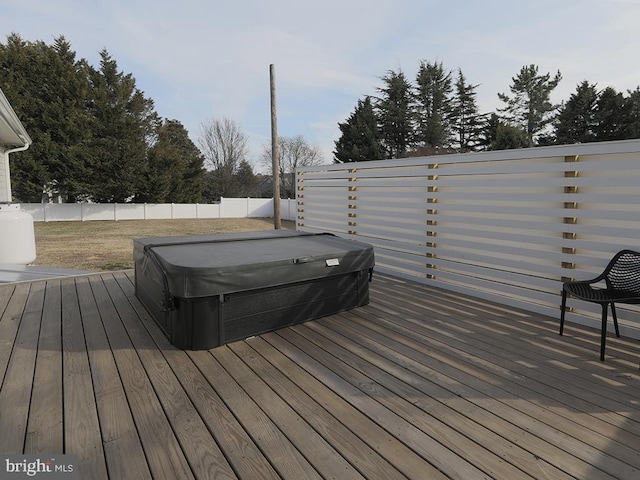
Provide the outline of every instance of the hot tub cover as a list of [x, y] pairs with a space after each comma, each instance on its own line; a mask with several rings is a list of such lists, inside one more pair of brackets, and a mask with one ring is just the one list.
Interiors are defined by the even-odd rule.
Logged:
[[246, 291], [343, 274], [356, 270], [372, 270], [374, 265], [373, 247], [368, 244], [325, 233], [319, 234], [285, 230], [204, 235], [184, 237], [159, 237], [134, 239], [134, 260], [139, 273], [155, 276], [159, 269], [163, 272], [164, 280], [171, 297], [195, 298]]

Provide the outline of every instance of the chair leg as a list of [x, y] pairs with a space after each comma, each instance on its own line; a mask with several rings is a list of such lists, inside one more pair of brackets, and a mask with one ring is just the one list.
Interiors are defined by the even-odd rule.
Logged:
[[604, 362], [605, 354], [606, 339], [607, 331], [607, 316], [608, 304], [604, 303], [606, 304], [602, 304], [602, 312], [601, 335], [601, 341], [600, 360]]
[[615, 307], [614, 303], [611, 303], [611, 308], [615, 331], [617, 337], [620, 337], [620, 334], [618, 324], [617, 316]]
[[564, 326], [565, 316], [566, 303], [567, 295], [566, 291], [563, 290], [562, 293], [561, 311], [560, 320], [560, 325], [559, 334], [563, 336], [563, 330]]

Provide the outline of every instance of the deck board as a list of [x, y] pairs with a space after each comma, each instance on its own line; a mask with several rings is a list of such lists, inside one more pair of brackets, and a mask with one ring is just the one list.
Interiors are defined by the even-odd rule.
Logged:
[[213, 354], [204, 351], [190, 353], [190, 357], [214, 387], [217, 393], [250, 436], [252, 440], [282, 478], [306, 478], [317, 479], [322, 478], [313, 467], [277, 426], [275, 422], [255, 403], [236, 380], [224, 368]]
[[4, 378], [7, 372], [16, 337], [25, 307], [30, 288], [30, 284], [21, 284], [16, 286], [12, 285], [3, 286], [0, 289], [4, 293], [0, 296], [0, 300], [6, 300], [0, 320], [0, 377]]
[[341, 456], [340, 452], [336, 450], [299, 415], [261, 379], [230, 349], [224, 349], [216, 349], [213, 355], [224, 369], [235, 378], [238, 384], [251, 400], [256, 405], [270, 418], [273, 423], [318, 473], [321, 478], [363, 479], [355, 468]]
[[[480, 410], [471, 402], [456, 396], [452, 398], [451, 393], [443, 384], [450, 387], [450, 380], [445, 382], [435, 381], [432, 377], [432, 371], [425, 369], [421, 362], [402, 357], [399, 351], [392, 352], [398, 363], [389, 363], [385, 360], [391, 352], [382, 350], [373, 342], [360, 342], [357, 346], [348, 340], [357, 330], [342, 329], [339, 324], [337, 330], [344, 332], [344, 337], [336, 339], [350, 350], [360, 356], [363, 360], [349, 359], [351, 365], [359, 362], [359, 369], [366, 372], [375, 381], [391, 387], [394, 394], [403, 399], [418, 399], [411, 403], [420, 410], [412, 416], [419, 418], [421, 429], [430, 433], [435, 438], [439, 438], [448, 449], [460, 452], [491, 473], [494, 478], [512, 478], [526, 472], [541, 470], [546, 471], [551, 478], [566, 478], [562, 472], [548, 464], [537, 460], [523, 448], [518, 448], [517, 443], [509, 439], [509, 434], [516, 437], [522, 433], [506, 422], [502, 425], [496, 426], [501, 420], [489, 412]], [[513, 465], [500, 463], [499, 457], [510, 458]], [[469, 419], [464, 412], [475, 409], [474, 420]], [[325, 333], [328, 329], [313, 325], [314, 329]], [[363, 347], [372, 350], [373, 354], [363, 353]], [[500, 471], [491, 471], [494, 465], [500, 466]], [[376, 369], [372, 369], [369, 365], [377, 365]], [[514, 467], [523, 471], [513, 471]]]
[[79, 294], [76, 284], [72, 279], [64, 279], [62, 283], [62, 343], [63, 357], [64, 443], [65, 451], [73, 452], [83, 459], [78, 471], [82, 477], [100, 479], [108, 478], [105, 461], [102, 439], [100, 435], [100, 422], [97, 411], [96, 400], [85, 339], [80, 301], [86, 301], [88, 296]]
[[[491, 478], [456, 452], [447, 448], [430, 435], [433, 427], [427, 419], [418, 413], [416, 408], [411, 408], [413, 398], [398, 398], [383, 384], [360, 373], [353, 367], [351, 362], [356, 361], [354, 357], [343, 356], [340, 347], [328, 353], [325, 348], [328, 345], [317, 338], [319, 345], [304, 336], [289, 329], [278, 334], [297, 348], [298, 352], [287, 351], [310, 366], [308, 372], [327, 380], [332, 388], [349, 401], [362, 413], [365, 413], [400, 440], [413, 446], [413, 449], [434, 467], [442, 471], [449, 471], [455, 478]], [[307, 361], [307, 357], [318, 362]], [[303, 329], [295, 327], [295, 331]]]
[[227, 407], [206, 377], [192, 360], [187, 352], [172, 346], [156, 324], [152, 320], [138, 299], [134, 295], [133, 286], [128, 276], [116, 275], [116, 279], [152, 338], [172, 367], [175, 374], [205, 424], [220, 447], [225, 456], [233, 466], [235, 472], [239, 478], [280, 478], [267, 460], [237, 419]]
[[[285, 402], [316, 431], [321, 435], [363, 475], [369, 478], [376, 475], [390, 480], [405, 478], [400, 471], [395, 468], [354, 432], [348, 428], [336, 417], [338, 408], [332, 400], [321, 388], [315, 388], [305, 391], [296, 384], [289, 365], [284, 371], [272, 368], [278, 364], [277, 352], [273, 349], [269, 349], [268, 344], [257, 337], [250, 340], [250, 345], [246, 342], [235, 342], [230, 348], [260, 378]], [[365, 432], [371, 435], [372, 423], [358, 429], [358, 433]], [[331, 406], [331, 411], [323, 408], [322, 404]], [[399, 456], [399, 452], [394, 452], [392, 456]]]
[[193, 474], [171, 424], [161, 405], [161, 399], [156, 392], [140, 358], [140, 353], [134, 347], [127, 331], [109, 295], [101, 277], [90, 277], [90, 283], [102, 321], [129, 404], [153, 478], [164, 479], [193, 478]]
[[88, 277], [80, 277], [76, 279], [76, 284], [82, 315], [84, 333], [97, 408], [107, 470], [112, 478], [128, 478], [151, 479], [151, 474], [129, 406], [113, 353], [111, 349]]
[[0, 453], [50, 454], [69, 453], [79, 455], [81, 478], [310, 479], [314, 478], [419, 479], [634, 479], [640, 477], [640, 341], [609, 336], [606, 362], [598, 361], [599, 331], [569, 324], [561, 337], [554, 319], [380, 275], [373, 277], [370, 305], [205, 351], [183, 351], [172, 346], [135, 296], [132, 271], [0, 285]]
[[215, 476], [220, 479], [236, 477], [209, 431], [173, 372], [170, 366], [150, 336], [118, 284], [115, 278], [103, 278], [104, 284], [123, 324], [157, 395], [174, 432], [195, 477], [208, 478]]
[[[308, 394], [348, 429], [382, 457], [381, 476], [389, 470], [397, 470], [408, 478], [418, 478], [422, 475], [429, 474], [429, 478], [445, 478], [428, 464], [415, 452], [368, 416], [360, 414], [357, 408], [347, 399], [331, 388], [329, 384], [310, 374], [290, 356], [286, 354], [287, 343], [283, 341], [278, 336], [270, 335], [269, 341], [261, 337], [250, 339], [246, 343], [285, 375], [301, 389]], [[365, 454], [368, 449], [360, 452]]]
[[[461, 381], [487, 396], [479, 401], [473, 391], [463, 392], [463, 396], [486, 408], [495, 407], [495, 398], [501, 401], [501, 417], [527, 431], [533, 431], [547, 444], [555, 447], [555, 452], [567, 452], [574, 458], [575, 470], [573, 474], [581, 478], [582, 472], [594, 458], [599, 458], [600, 467], [608, 477], [599, 477], [600, 471], [592, 471], [589, 478], [627, 478], [637, 472], [637, 467], [631, 468], [594, 447], [597, 443], [595, 437], [600, 435], [593, 427], [593, 417], [589, 416], [585, 426], [578, 428], [573, 419], [574, 402], [581, 401], [586, 415], [591, 415], [594, 409], [605, 412], [621, 428], [637, 428], [638, 403], [629, 398], [629, 403], [620, 402], [627, 394], [621, 391], [607, 404], [603, 404], [603, 397], [592, 380], [586, 383], [585, 378], [591, 378], [578, 368], [570, 372], [560, 369], [545, 368], [544, 361], [552, 356], [544, 351], [546, 342], [536, 342], [537, 350], [530, 355], [526, 353], [527, 341], [507, 327], [509, 342], [504, 341], [506, 332], [502, 334], [501, 342], [495, 343], [491, 341], [496, 335], [495, 328], [478, 330], [477, 323], [467, 321], [463, 327], [468, 330], [467, 337], [459, 329], [454, 338], [450, 332], [440, 334], [431, 326], [416, 325], [411, 331], [425, 333], [423, 329], [430, 329], [427, 334], [430, 339], [442, 338], [442, 343], [436, 347], [446, 355], [453, 354], [463, 362], [480, 365], [465, 376], [460, 374], [466, 369], [459, 367], [452, 370]], [[548, 410], [558, 397], [564, 398], [561, 415], [549, 415]], [[615, 456], [630, 453], [625, 459], [637, 458], [637, 454], [616, 446]], [[445, 331], [461, 324], [455, 319], [448, 318]], [[634, 412], [635, 422], [628, 422], [626, 415], [628, 411]], [[433, 349], [428, 356], [445, 359]], [[533, 406], [530, 398], [541, 395], [540, 401]], [[536, 457], [545, 458], [540, 452], [536, 452]], [[582, 469], [576, 461], [582, 459]], [[451, 347], [458, 347], [457, 354]], [[605, 365], [600, 362], [595, 362], [597, 366]], [[611, 389], [601, 390], [610, 394]], [[608, 407], [618, 408], [609, 412]]]
[[52, 451], [58, 452], [63, 450], [63, 394], [62, 385], [59, 381], [62, 375], [61, 300], [61, 291], [59, 281], [51, 281], [46, 286], [44, 301], [42, 308], [42, 316], [32, 394], [31, 404], [24, 449], [27, 454], [46, 454]]
[[[16, 302], [7, 309], [7, 318], [2, 321], [7, 321], [11, 331], [15, 326], [15, 336], [9, 336], [15, 339], [4, 377], [3, 382], [8, 388], [0, 389], [0, 451], [16, 451], [23, 448], [28, 420], [31, 390], [34, 378], [35, 363], [37, 351], [37, 342], [40, 326], [40, 316], [37, 312], [42, 309], [45, 287], [42, 283], [25, 289], [16, 289], [20, 297], [16, 298]], [[23, 305], [23, 311], [21, 316], [16, 310]], [[27, 296], [23, 304], [23, 295]]]

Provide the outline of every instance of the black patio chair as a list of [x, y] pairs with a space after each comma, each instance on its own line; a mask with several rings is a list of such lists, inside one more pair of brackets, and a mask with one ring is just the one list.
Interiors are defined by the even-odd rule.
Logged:
[[[616, 336], [620, 336], [615, 307], [615, 303], [640, 304], [640, 252], [629, 250], [622, 250], [613, 257], [603, 272], [596, 278], [584, 281], [565, 282], [563, 286], [559, 335], [563, 335], [567, 294], [582, 300], [600, 304], [602, 308], [600, 361], [604, 360], [607, 330], [607, 320], [608, 308], [610, 304]], [[599, 287], [594, 284], [605, 282]]]

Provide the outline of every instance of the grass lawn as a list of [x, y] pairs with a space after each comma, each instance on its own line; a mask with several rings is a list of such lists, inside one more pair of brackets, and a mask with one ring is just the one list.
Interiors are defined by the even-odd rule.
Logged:
[[[192, 219], [170, 220], [133, 220], [111, 221], [35, 222], [36, 249], [37, 257], [34, 265], [94, 271], [126, 269], [133, 268], [133, 238], [156, 236], [187, 235], [240, 231], [252, 231], [273, 229], [273, 218], [243, 218], [241, 219]], [[294, 229], [296, 223], [289, 221], [282, 221], [282, 227]]]

